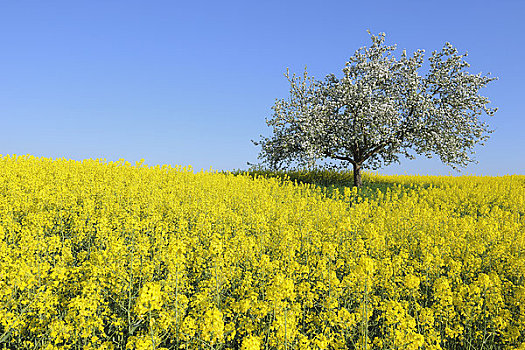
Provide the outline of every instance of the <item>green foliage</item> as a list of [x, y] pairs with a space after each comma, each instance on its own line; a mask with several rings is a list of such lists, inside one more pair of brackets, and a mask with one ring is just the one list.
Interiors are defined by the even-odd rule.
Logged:
[[[277, 178], [286, 181], [295, 182], [299, 184], [309, 184], [321, 190], [328, 196], [332, 196], [337, 189], [337, 193], [343, 193], [345, 187], [353, 187], [354, 183], [353, 176], [353, 172], [348, 170], [326, 169], [317, 168], [310, 170], [305, 169], [293, 170], [271, 170], [260, 167], [247, 170], [235, 170], [230, 173], [237, 175], [247, 174], [253, 177], [258, 177]], [[357, 189], [358, 197], [371, 199], [376, 198], [378, 191], [384, 193], [390, 188], [401, 186], [407, 189], [413, 187], [409, 184], [400, 184], [394, 179], [386, 179], [382, 177], [375, 176], [373, 172], [364, 172], [362, 176], [363, 182], [363, 186]]]

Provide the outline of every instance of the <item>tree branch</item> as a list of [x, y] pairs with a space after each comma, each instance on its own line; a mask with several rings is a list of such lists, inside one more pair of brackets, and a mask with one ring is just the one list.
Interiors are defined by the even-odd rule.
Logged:
[[[372, 156], [380, 151], [389, 144], [393, 142], [395, 139], [399, 139], [403, 140], [408, 130], [412, 131], [412, 129], [410, 128], [405, 127], [400, 130], [389, 139], [388, 140], [381, 143], [365, 154], [363, 158], [365, 161]], [[413, 116], [414, 111], [414, 107], [412, 105], [407, 116], [407, 119]]]
[[357, 164], [355, 163], [357, 162], [353, 159], [349, 157], [345, 156], [341, 156], [333, 154], [327, 151], [324, 151], [323, 154], [328, 157], [331, 158], [341, 160], [348, 161], [353, 165]]
[[386, 141], [382, 143], [375, 147], [370, 151], [365, 154], [364, 159], [365, 160], [366, 160], [372, 156], [376, 153], [380, 151], [391, 142], [388, 141]]

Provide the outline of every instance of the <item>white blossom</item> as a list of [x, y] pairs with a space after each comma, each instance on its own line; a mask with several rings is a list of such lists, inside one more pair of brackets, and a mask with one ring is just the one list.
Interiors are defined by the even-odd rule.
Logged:
[[492, 117], [497, 109], [487, 108], [488, 99], [478, 94], [478, 90], [497, 78], [470, 74], [464, 70], [470, 65], [462, 59], [468, 54], [459, 55], [457, 49], [447, 42], [440, 51], [434, 51], [429, 59], [430, 67], [425, 76], [418, 74], [424, 59], [424, 50], [418, 50], [409, 57], [404, 49], [399, 60], [394, 57], [396, 46], [384, 46], [385, 34], [371, 35], [372, 46], [359, 48], [346, 63], [340, 78], [331, 73], [321, 82], [308, 75], [306, 68], [302, 77], [290, 75], [288, 69], [285, 75], [290, 84], [290, 95], [288, 99], [277, 99], [273, 108], [274, 113], [266, 124], [273, 129], [273, 135], [254, 143], [262, 147], [259, 159], [272, 168], [313, 165], [318, 160], [325, 160], [328, 167], [343, 167], [353, 166], [356, 185], [360, 185], [360, 168], [376, 169], [394, 162], [399, 162], [399, 154], [413, 159], [415, 153], [431, 157], [436, 154], [444, 163], [453, 167], [464, 166], [473, 161], [472, 155], [474, 146], [485, 141], [492, 130], [478, 117], [484, 112]]

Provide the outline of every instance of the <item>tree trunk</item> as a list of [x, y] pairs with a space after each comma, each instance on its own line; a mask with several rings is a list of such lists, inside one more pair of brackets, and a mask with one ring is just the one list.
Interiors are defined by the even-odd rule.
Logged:
[[355, 163], [353, 164], [353, 168], [354, 186], [360, 188], [362, 187], [361, 168], [361, 164]]

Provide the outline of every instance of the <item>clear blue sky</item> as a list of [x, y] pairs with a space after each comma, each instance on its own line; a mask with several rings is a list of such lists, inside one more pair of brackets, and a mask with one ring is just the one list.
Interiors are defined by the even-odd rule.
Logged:
[[[483, 117], [495, 131], [485, 146], [476, 148], [477, 164], [464, 169], [460, 174], [497, 175], [525, 173], [525, 99], [523, 59], [525, 55], [524, 1], [328, 1], [135, 1], [131, 0], [47, 1], [3, 1], [0, 6], [0, 154], [29, 154], [54, 158], [63, 157], [79, 160], [87, 158], [125, 159], [133, 163], [143, 157], [147, 164], [193, 165], [194, 169], [247, 169], [246, 162], [256, 162], [259, 149], [249, 141], [271, 133], [265, 122], [276, 99], [288, 97], [289, 86], [283, 74], [288, 66], [291, 72], [302, 73], [305, 65], [315, 78], [322, 79], [330, 72], [340, 76], [345, 62], [359, 47], [369, 45], [368, 28], [374, 33], [385, 32], [387, 44], [398, 44], [398, 54], [406, 47], [408, 54], [419, 48], [426, 50], [426, 57], [449, 41], [462, 52], [469, 51], [470, 73], [489, 72], [500, 78], [481, 91], [499, 110], [494, 118]], [[438, 161], [420, 157], [379, 170], [386, 174], [458, 174]]]

